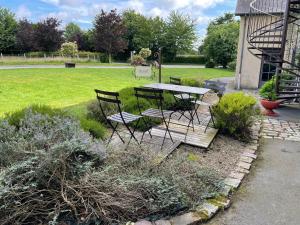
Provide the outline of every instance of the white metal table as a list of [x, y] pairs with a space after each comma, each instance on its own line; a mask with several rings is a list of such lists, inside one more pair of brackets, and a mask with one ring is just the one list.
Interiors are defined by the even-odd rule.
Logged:
[[160, 83], [153, 83], [155, 84], [151, 84], [145, 85], [145, 87], [150, 88], [167, 91], [180, 92], [180, 93], [193, 94], [199, 95], [203, 96], [204, 95], [210, 91], [212, 90], [210, 89], [204, 88], [194, 87], [179, 85], [168, 84]]
[[[205, 132], [204, 127], [199, 125], [195, 125], [194, 129], [189, 132], [189, 125], [176, 121], [172, 122], [173, 126], [171, 132], [173, 137], [174, 137], [181, 142], [199, 147], [208, 148], [211, 143], [217, 134], [219, 130], [211, 128]], [[167, 84], [159, 83], [153, 83], [155, 84], [150, 84], [143, 86], [145, 87], [162, 90], [164, 91], [179, 92], [186, 94], [193, 95], [198, 95], [202, 97], [206, 94], [211, 91], [211, 89], [194, 87], [178, 85]], [[152, 129], [152, 134], [158, 136], [163, 137], [165, 131], [162, 130], [165, 128], [161, 125]], [[184, 126], [188, 128], [187, 130], [181, 128]]]

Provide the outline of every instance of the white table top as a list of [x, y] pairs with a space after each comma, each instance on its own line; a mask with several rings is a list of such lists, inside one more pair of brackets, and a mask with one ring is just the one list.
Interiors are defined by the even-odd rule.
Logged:
[[211, 89], [195, 87], [186, 86], [169, 84], [159, 83], [153, 83], [155, 84], [151, 84], [145, 85], [145, 87], [150, 88], [161, 90], [178, 92], [182, 93], [193, 94], [203, 95], [211, 91]]

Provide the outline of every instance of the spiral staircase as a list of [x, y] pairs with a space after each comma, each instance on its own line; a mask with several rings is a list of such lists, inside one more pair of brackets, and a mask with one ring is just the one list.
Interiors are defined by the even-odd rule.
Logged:
[[248, 50], [255, 56], [264, 60], [264, 62], [276, 67], [276, 73], [274, 85], [278, 99], [289, 100], [300, 100], [300, 0], [255, 0], [251, 2], [248, 24], [247, 40], [249, 44]]

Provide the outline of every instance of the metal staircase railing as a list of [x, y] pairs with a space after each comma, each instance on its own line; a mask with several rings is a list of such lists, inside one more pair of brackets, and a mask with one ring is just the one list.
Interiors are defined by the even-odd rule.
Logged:
[[255, 0], [251, 2], [249, 15], [247, 19], [248, 24], [247, 39], [249, 45], [248, 49], [253, 55], [276, 67], [276, 83], [275, 87], [279, 99], [293, 99], [300, 98], [300, 0]]

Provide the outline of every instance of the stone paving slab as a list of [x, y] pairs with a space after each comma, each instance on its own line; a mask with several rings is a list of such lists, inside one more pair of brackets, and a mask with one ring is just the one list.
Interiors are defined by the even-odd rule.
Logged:
[[284, 121], [285, 120], [279, 120], [271, 118], [267, 118], [263, 120], [263, 125], [261, 133], [261, 137], [268, 139], [281, 140], [296, 141], [300, 142], [300, 123]]

